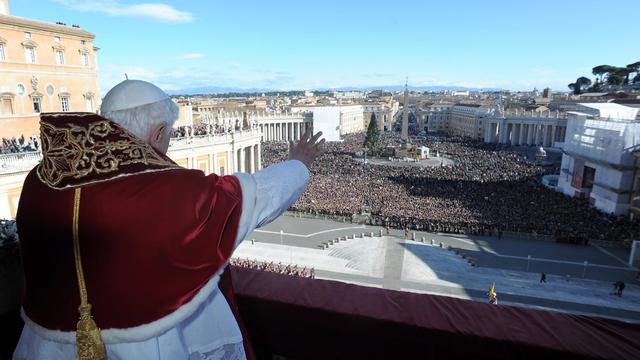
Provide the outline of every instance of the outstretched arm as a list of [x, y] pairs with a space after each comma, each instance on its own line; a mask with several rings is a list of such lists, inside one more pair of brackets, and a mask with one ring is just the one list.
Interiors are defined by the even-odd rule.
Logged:
[[240, 173], [235, 174], [239, 181], [242, 189], [243, 205], [236, 242], [236, 246], [256, 228], [266, 225], [276, 219], [300, 197], [305, 190], [310, 178], [309, 169], [311, 165], [322, 152], [322, 147], [325, 141], [324, 139], [317, 141], [323, 133], [319, 132], [312, 137], [311, 129], [307, 129], [297, 145], [290, 141], [289, 148], [289, 160], [270, 166], [254, 174]]

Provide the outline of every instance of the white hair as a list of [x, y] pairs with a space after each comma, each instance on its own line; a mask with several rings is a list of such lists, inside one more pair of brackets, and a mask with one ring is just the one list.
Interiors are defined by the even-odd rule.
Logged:
[[148, 137], [149, 131], [154, 127], [161, 124], [165, 125], [169, 132], [179, 115], [179, 110], [176, 104], [169, 98], [160, 101], [128, 109], [119, 110], [102, 113], [102, 116], [117, 123], [136, 136], [144, 140]]

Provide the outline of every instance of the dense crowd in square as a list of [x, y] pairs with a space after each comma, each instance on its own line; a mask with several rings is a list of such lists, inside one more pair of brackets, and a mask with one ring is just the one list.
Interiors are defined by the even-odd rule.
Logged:
[[[561, 241], [585, 243], [592, 239], [618, 241], [629, 240], [640, 236], [640, 224], [627, 218], [604, 214], [590, 206], [586, 200], [571, 198], [542, 186], [540, 179], [548, 171], [532, 162], [520, 153], [503, 145], [489, 144], [460, 137], [428, 136], [419, 145], [427, 145], [433, 154], [439, 153], [454, 161], [453, 165], [429, 167], [364, 164], [354, 156], [363, 150], [364, 134], [348, 135], [342, 142], [326, 143], [326, 152], [311, 169], [312, 177], [308, 190], [292, 207], [295, 211], [352, 217], [366, 208], [370, 210], [373, 223], [399, 228], [455, 233], [498, 234], [504, 231], [551, 235]], [[287, 144], [273, 142], [262, 145], [262, 158], [265, 166], [284, 160], [287, 155]], [[397, 134], [382, 134], [383, 145], [399, 145], [401, 141]]]

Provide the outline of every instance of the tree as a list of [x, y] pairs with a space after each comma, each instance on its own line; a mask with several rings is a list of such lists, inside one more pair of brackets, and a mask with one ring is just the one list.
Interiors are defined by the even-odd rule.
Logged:
[[640, 61], [637, 61], [637, 62], [630, 64], [629, 64], [625, 67], [631, 71], [629, 72], [635, 72], [636, 74], [632, 81], [630, 82], [634, 83], [638, 82], [639, 79], [640, 81]]
[[628, 83], [629, 74], [633, 71], [627, 68], [615, 67], [609, 74], [607, 78], [607, 85], [620, 86]]
[[595, 75], [599, 81], [601, 83], [605, 81], [605, 75], [607, 75], [615, 70], [616, 68], [615, 66], [605, 65], [601, 65], [594, 67], [592, 70], [593, 75]]
[[579, 77], [576, 81], [575, 83], [572, 83], [567, 86], [573, 91], [575, 95], [579, 95], [580, 94], [592, 84], [591, 80], [585, 77]]
[[368, 126], [364, 144], [367, 149], [367, 151], [370, 156], [377, 156], [379, 152], [379, 131], [378, 127], [375, 113], [372, 113], [370, 121]]
[[596, 79], [592, 86], [590, 86], [587, 90], [587, 92], [601, 92], [603, 91], [602, 82], [598, 79]]

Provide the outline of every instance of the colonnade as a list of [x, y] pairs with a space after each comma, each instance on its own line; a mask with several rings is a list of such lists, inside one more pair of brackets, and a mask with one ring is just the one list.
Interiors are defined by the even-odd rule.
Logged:
[[236, 148], [235, 152], [234, 165], [234, 172], [240, 172], [253, 173], [261, 169], [261, 144], [257, 144], [244, 147]]
[[262, 141], [295, 141], [299, 140], [309, 124], [305, 122], [289, 122], [279, 121], [277, 122], [259, 122], [258, 125], [262, 134]]
[[516, 145], [533, 145], [547, 147], [554, 147], [556, 142], [563, 142], [566, 134], [566, 119], [562, 125], [557, 122], [528, 122], [512, 121], [503, 119], [494, 121], [490, 120], [485, 124], [485, 130], [484, 141], [488, 143], [498, 143]]

